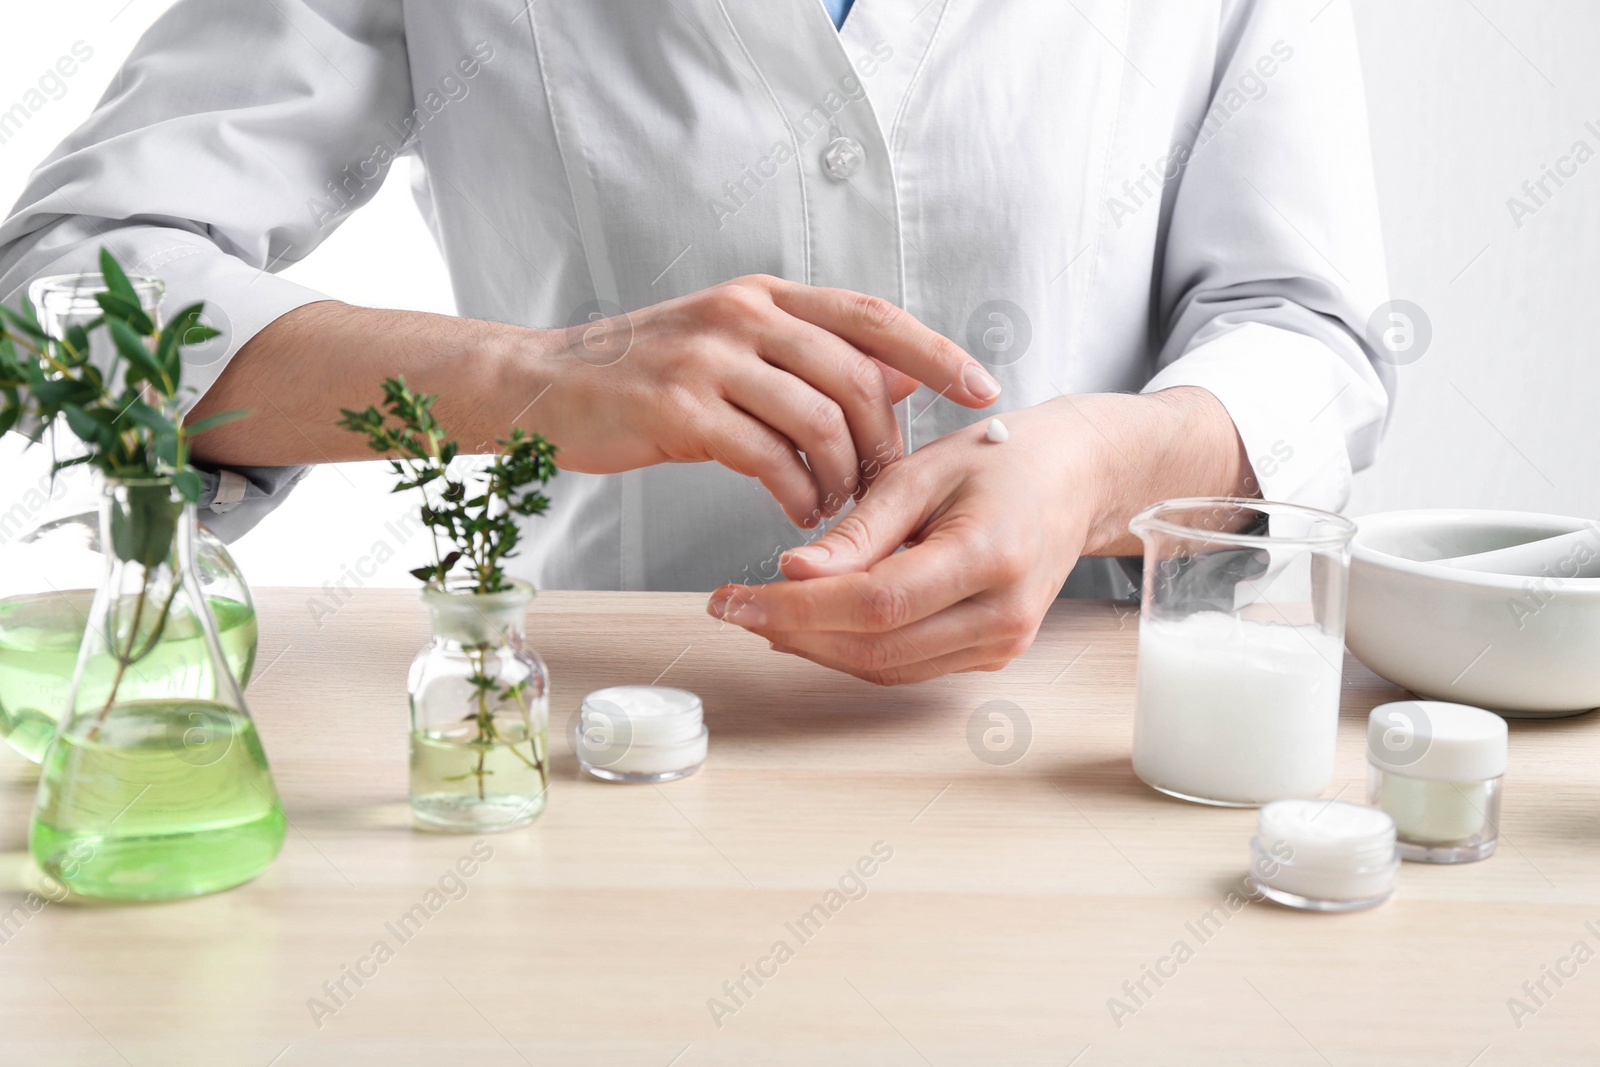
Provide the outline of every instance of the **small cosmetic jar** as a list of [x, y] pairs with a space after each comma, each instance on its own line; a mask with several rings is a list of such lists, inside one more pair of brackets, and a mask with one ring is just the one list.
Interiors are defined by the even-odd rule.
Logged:
[[1257, 836], [1251, 840], [1250, 884], [1265, 898], [1289, 907], [1319, 911], [1349, 911], [1374, 906], [1389, 898], [1396, 886], [1400, 864], [1394, 820], [1380, 809], [1338, 801], [1290, 799], [1269, 803], [1259, 810]]
[[1391, 814], [1397, 826], [1400, 855], [1407, 860], [1437, 863], [1461, 863], [1486, 859], [1497, 846], [1502, 781], [1507, 765], [1508, 728], [1504, 718], [1479, 708], [1446, 702], [1415, 700], [1382, 704], [1370, 713], [1368, 729], [1368, 802]]
[[688, 777], [701, 767], [708, 750], [708, 731], [703, 723], [703, 706], [699, 696], [681, 689], [651, 686], [621, 686], [594, 691], [584, 698], [575, 728], [575, 750], [581, 768], [592, 776], [608, 781], [657, 783]]

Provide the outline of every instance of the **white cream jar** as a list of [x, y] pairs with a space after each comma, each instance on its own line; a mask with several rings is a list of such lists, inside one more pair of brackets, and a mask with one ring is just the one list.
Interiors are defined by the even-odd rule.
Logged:
[[1373, 906], [1387, 900], [1396, 886], [1400, 864], [1394, 820], [1383, 810], [1334, 800], [1282, 800], [1265, 805], [1259, 811], [1257, 836], [1251, 840], [1250, 883], [1262, 896], [1289, 907], [1320, 911], [1349, 911]]
[[619, 782], [664, 782], [688, 776], [698, 770], [707, 755], [708, 731], [703, 723], [703, 706], [699, 696], [681, 689], [651, 686], [621, 686], [594, 691], [584, 698], [574, 732], [574, 745], [580, 767], [594, 777]]
[[1406, 860], [1437, 863], [1466, 863], [1487, 858], [1497, 847], [1502, 783], [1508, 759], [1508, 727], [1502, 717], [1474, 706], [1413, 699], [1380, 705], [1370, 713], [1368, 731], [1368, 802], [1387, 811], [1397, 824], [1400, 854]]

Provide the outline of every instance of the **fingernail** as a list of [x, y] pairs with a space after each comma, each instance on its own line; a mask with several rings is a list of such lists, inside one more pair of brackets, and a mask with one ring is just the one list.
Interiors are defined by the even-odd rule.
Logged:
[[966, 389], [981, 400], [993, 400], [1001, 394], [1001, 385], [978, 363], [969, 363], [963, 371], [963, 382]]
[[829, 549], [826, 545], [819, 543], [796, 548], [784, 554], [783, 562], [794, 560], [815, 564], [825, 562], [831, 554]]
[[725, 594], [714, 594], [709, 600], [707, 606], [707, 614], [719, 619], [724, 618], [729, 603], [732, 598], [732, 593]]

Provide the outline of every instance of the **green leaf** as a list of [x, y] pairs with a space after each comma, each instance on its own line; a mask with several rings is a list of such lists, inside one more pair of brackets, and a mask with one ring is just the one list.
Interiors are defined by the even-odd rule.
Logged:
[[156, 460], [159, 465], [169, 469], [179, 467], [178, 447], [178, 437], [175, 432], [170, 434], [156, 435], [153, 443]]
[[155, 348], [155, 361], [161, 368], [176, 368], [182, 363], [178, 353], [184, 334], [194, 323], [203, 305], [193, 304], [184, 308], [169, 318], [165, 326], [161, 329]]
[[110, 448], [114, 442], [115, 432], [107, 422], [96, 419], [92, 414], [76, 404], [63, 405], [63, 413], [69, 426], [78, 437], [87, 443], [103, 448]]
[[109, 292], [123, 298], [132, 303], [136, 309], [139, 305], [138, 296], [127, 276], [108, 248], [102, 247], [99, 254], [99, 261], [103, 277]]
[[213, 337], [220, 336], [220, 332], [202, 324], [200, 320], [205, 304], [199, 301], [181, 309], [169, 318], [160, 333], [155, 352], [157, 362], [175, 382], [181, 375], [181, 348], [198, 344]]
[[126, 323], [142, 336], [149, 336], [155, 332], [155, 325], [139, 303], [136, 297], [127, 297], [119, 293], [107, 291], [95, 294], [95, 299], [108, 320], [119, 320]]
[[73, 362], [80, 363], [87, 359], [89, 348], [88, 332], [92, 328], [98, 326], [101, 320], [97, 320], [90, 324], [80, 324], [71, 326], [65, 331], [64, 339], [66, 347], [70, 350]]
[[22, 306], [23, 312], [14, 311], [8, 308], [0, 307], [0, 315], [34, 339], [42, 341], [49, 339], [48, 334], [41, 328], [33, 314], [31, 304], [24, 300]]
[[50, 378], [32, 382], [29, 387], [39, 405], [41, 414], [53, 417], [64, 403], [88, 404], [100, 398], [100, 391], [81, 379], [69, 378]]
[[250, 416], [254, 413], [249, 410], [231, 410], [212, 415], [193, 422], [186, 424], [186, 434], [191, 437], [227, 423]]
[[129, 373], [128, 381], [148, 380], [163, 395], [171, 396], [176, 383], [164, 376], [161, 368], [141, 337], [127, 323], [111, 318], [107, 324], [118, 353], [138, 374]]
[[118, 559], [139, 564], [148, 569], [166, 560], [171, 550], [179, 513], [165, 485], [157, 483], [149, 485], [131, 485], [127, 487], [126, 506], [113, 506], [110, 513], [110, 528], [113, 554]]
[[176, 428], [172, 420], [159, 410], [140, 400], [135, 400], [124, 408], [119, 414], [119, 418], [125, 418], [151, 431], [158, 436], [175, 434]]
[[203, 488], [203, 481], [201, 475], [193, 469], [186, 469], [172, 474], [172, 480], [174, 485], [185, 500], [191, 503], [195, 503], [199, 501]]

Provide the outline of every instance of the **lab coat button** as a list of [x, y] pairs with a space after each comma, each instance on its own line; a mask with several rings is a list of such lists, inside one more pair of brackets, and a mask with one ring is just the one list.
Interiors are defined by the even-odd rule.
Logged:
[[837, 136], [829, 142], [822, 155], [822, 162], [827, 173], [836, 180], [847, 180], [857, 172], [864, 157], [864, 150], [862, 145], [854, 139], [846, 136]]

